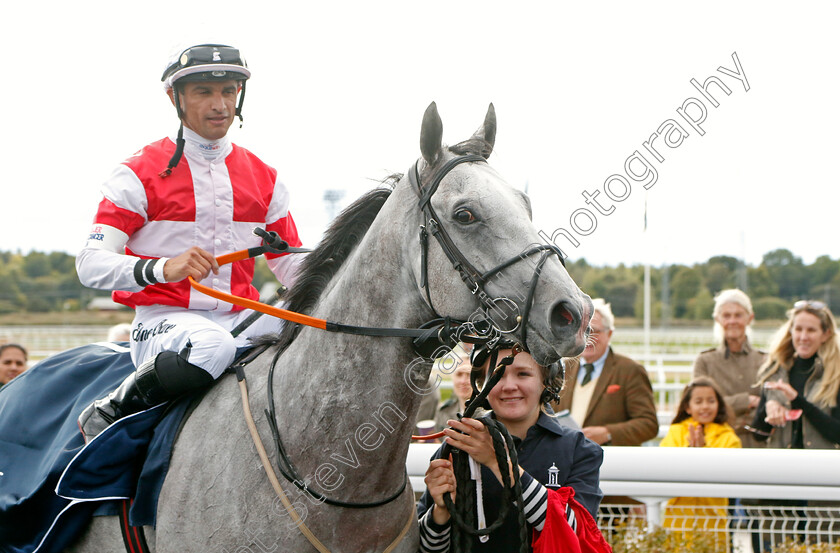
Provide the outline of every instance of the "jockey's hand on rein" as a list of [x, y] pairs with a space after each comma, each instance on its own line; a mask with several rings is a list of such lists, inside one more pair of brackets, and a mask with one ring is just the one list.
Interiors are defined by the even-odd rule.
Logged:
[[214, 256], [205, 250], [194, 246], [178, 256], [168, 259], [165, 264], [163, 270], [166, 282], [178, 282], [192, 276], [194, 280], [199, 281], [207, 277], [211, 271], [215, 274], [219, 274], [219, 265]]

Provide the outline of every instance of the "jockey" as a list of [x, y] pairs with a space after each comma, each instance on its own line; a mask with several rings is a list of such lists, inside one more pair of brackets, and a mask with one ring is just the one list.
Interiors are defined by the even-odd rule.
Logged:
[[[249, 71], [237, 48], [219, 44], [200, 44], [181, 51], [168, 64], [161, 80], [181, 122], [176, 141], [166, 137], [143, 148], [118, 166], [103, 185], [103, 194], [86, 244], [76, 258], [76, 270], [83, 285], [112, 291], [113, 300], [136, 309], [130, 339], [132, 360], [137, 368], [115, 391], [85, 408], [78, 421], [87, 443], [114, 421], [212, 383], [233, 361], [237, 345], [244, 345], [246, 337], [279, 330], [280, 320], [264, 317], [235, 339], [230, 332], [249, 312], [191, 290], [187, 276], [215, 289], [256, 300], [260, 296], [251, 283], [254, 271], [253, 259], [220, 267], [215, 256], [261, 245], [261, 239], [251, 233], [256, 226], [275, 232], [293, 248], [301, 244], [289, 209], [289, 192], [276, 177], [276, 171], [245, 149], [231, 143], [226, 134], [236, 115], [240, 118]], [[267, 255], [268, 265], [280, 281], [291, 287], [302, 255]]]

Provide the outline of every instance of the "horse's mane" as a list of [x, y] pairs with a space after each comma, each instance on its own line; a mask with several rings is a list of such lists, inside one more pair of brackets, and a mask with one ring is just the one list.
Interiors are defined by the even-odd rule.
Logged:
[[[366, 193], [347, 208], [333, 221], [322, 240], [315, 250], [307, 255], [301, 266], [298, 279], [286, 297], [287, 302], [286, 309], [298, 313], [309, 314], [327, 285], [364, 236], [384, 203], [390, 196], [396, 183], [402, 178], [402, 174], [394, 173], [382, 181], [386, 186], [376, 188]], [[481, 138], [473, 137], [449, 147], [449, 151], [458, 155], [475, 154], [489, 157], [494, 146]], [[253, 344], [258, 345], [267, 343], [278, 345], [281, 352], [294, 340], [300, 329], [300, 324], [285, 324], [279, 335], [273, 334], [254, 339]]]
[[[329, 227], [320, 243], [304, 260], [301, 265], [298, 278], [286, 297], [287, 305], [283, 308], [300, 313], [309, 314], [327, 285], [364, 236], [393, 190], [395, 174], [382, 181], [388, 187], [379, 187], [367, 192], [339, 214]], [[280, 345], [281, 350], [290, 344], [299, 331], [299, 325], [287, 322], [279, 335], [270, 335], [255, 339], [254, 344], [258, 345], [267, 342]]]

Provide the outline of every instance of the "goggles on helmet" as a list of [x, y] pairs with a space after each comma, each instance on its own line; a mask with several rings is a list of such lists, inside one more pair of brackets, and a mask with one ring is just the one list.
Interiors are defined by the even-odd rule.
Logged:
[[218, 44], [203, 44], [188, 48], [182, 52], [176, 61], [168, 66], [161, 78], [167, 88], [172, 88], [177, 81], [241, 80], [247, 80], [251, 74], [245, 61], [241, 56], [239, 50], [230, 46]]

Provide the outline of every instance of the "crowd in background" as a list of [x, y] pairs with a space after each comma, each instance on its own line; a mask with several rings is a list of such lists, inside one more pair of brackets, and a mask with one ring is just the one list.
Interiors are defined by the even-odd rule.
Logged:
[[[730, 288], [716, 295], [713, 313], [716, 347], [700, 352], [694, 362], [691, 381], [685, 387], [673, 420], [659, 447], [723, 447], [825, 449], [840, 449], [840, 344], [836, 332], [836, 322], [828, 306], [818, 301], [799, 301], [794, 304], [766, 352], [754, 346], [750, 339], [754, 313], [750, 298], [740, 290]], [[614, 351], [610, 343], [616, 325], [609, 304], [596, 298], [588, 346], [578, 359], [565, 360], [565, 386], [559, 401], [552, 402], [552, 416], [581, 431], [590, 441], [607, 446], [638, 446], [657, 437], [659, 429], [653, 391], [647, 372], [640, 364]], [[720, 547], [725, 547], [729, 511], [743, 507], [739, 499], [684, 497], [669, 500], [664, 525], [672, 530], [690, 531], [702, 517], [704, 529], [716, 529]], [[419, 414], [434, 419], [437, 430], [447, 427], [447, 420], [457, 418], [472, 393], [469, 383], [470, 364], [468, 351], [458, 350], [459, 366], [444, 372], [452, 375], [453, 394], [433, 411]], [[759, 528], [753, 527], [753, 548], [757, 552], [768, 545]], [[629, 498], [606, 497], [604, 503], [635, 503]], [[808, 505], [807, 501], [771, 501], [772, 504]]]

